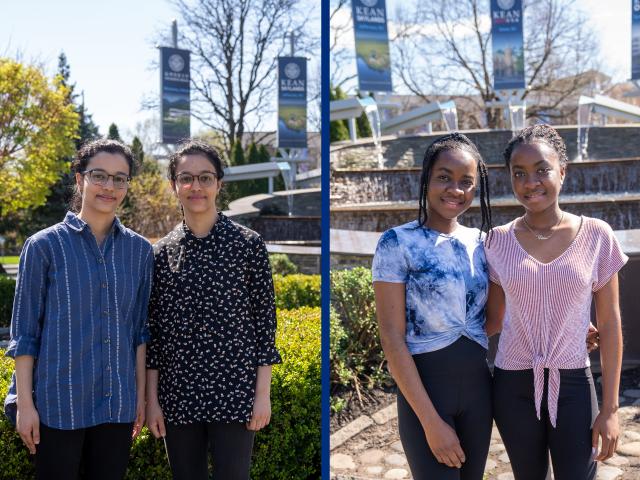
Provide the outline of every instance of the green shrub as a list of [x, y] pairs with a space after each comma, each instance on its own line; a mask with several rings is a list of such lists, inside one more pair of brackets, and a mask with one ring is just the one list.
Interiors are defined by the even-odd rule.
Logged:
[[258, 433], [254, 449], [254, 459], [251, 478], [258, 480], [297, 480], [316, 479], [320, 477], [321, 373], [321, 331], [320, 308], [304, 308], [289, 311], [279, 310], [278, 318], [277, 346], [284, 362], [274, 367], [272, 381], [272, 412], [271, 423], [265, 430]]
[[289, 275], [294, 274], [298, 272], [297, 266], [292, 262], [286, 254], [270, 254], [269, 259], [271, 267], [273, 274], [284, 275]]
[[12, 312], [16, 281], [7, 276], [0, 275], [0, 327], [8, 327], [10, 324]]
[[[0, 416], [0, 450], [2, 459], [0, 462], [0, 480], [9, 480], [35, 478], [35, 471], [32, 459], [22, 441], [16, 432], [14, 426], [8, 422], [3, 410]], [[14, 359], [4, 356], [4, 350], [0, 349], [0, 406], [3, 405], [9, 386], [14, 368]]]
[[159, 480], [171, 480], [172, 476], [166, 455], [163, 441], [156, 439], [145, 426], [140, 434], [134, 441], [132, 447], [128, 466], [125, 478], [127, 480], [146, 480], [150, 479]]
[[313, 275], [295, 274], [286, 276], [274, 275], [274, 284], [277, 308], [282, 309], [293, 309], [306, 306], [313, 307], [320, 307], [320, 284], [321, 280], [319, 275]]
[[370, 268], [357, 267], [350, 270], [339, 270], [331, 272], [331, 303], [332, 309], [330, 317], [330, 358], [331, 368], [330, 375], [332, 391], [341, 386], [359, 389], [363, 386], [370, 388], [386, 383], [390, 378], [385, 368], [385, 360], [380, 343], [375, 313], [375, 301]]
[[[256, 435], [252, 473], [252, 478], [262, 480], [282, 479], [303, 480], [320, 478], [320, 397], [321, 387], [320, 364], [320, 309], [306, 307], [296, 310], [278, 310], [277, 345], [284, 363], [273, 368], [271, 392], [272, 404], [271, 424]], [[154, 438], [145, 427], [139, 436], [134, 440], [126, 476], [126, 480], [171, 480], [171, 474], [162, 441]], [[13, 427], [2, 413], [0, 420], [0, 449], [2, 456], [0, 471], [0, 480], [34, 478], [34, 469], [27, 450]], [[4, 351], [0, 349], [0, 400], [6, 396], [14, 364], [13, 360], [4, 356]]]

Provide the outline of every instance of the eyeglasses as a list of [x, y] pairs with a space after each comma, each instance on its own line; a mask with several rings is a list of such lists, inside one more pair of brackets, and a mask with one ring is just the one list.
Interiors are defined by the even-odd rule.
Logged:
[[102, 186], [106, 186], [110, 177], [113, 179], [113, 184], [114, 188], [119, 189], [123, 189], [127, 188], [130, 181], [131, 177], [127, 175], [119, 173], [112, 175], [108, 174], [106, 171], [99, 169], [94, 169], [81, 172], [83, 175], [87, 175], [89, 179], [92, 184]]
[[187, 172], [183, 172], [175, 176], [174, 179], [180, 187], [188, 187], [192, 186], [195, 180], [197, 179], [201, 187], [207, 188], [213, 185], [217, 179], [217, 175], [211, 172], [204, 172], [198, 175], [195, 175]]

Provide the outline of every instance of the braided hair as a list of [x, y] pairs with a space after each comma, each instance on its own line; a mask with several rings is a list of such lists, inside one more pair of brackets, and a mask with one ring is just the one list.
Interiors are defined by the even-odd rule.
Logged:
[[510, 167], [510, 161], [514, 150], [521, 144], [530, 144], [539, 142], [543, 142], [549, 145], [558, 155], [560, 165], [564, 167], [568, 162], [565, 142], [554, 128], [546, 124], [537, 124], [525, 128], [510, 140], [503, 153], [505, 161], [507, 167]]
[[451, 150], [457, 150], [468, 152], [477, 162], [480, 181], [480, 201], [482, 221], [480, 230], [486, 232], [490, 231], [492, 226], [488, 174], [487, 166], [473, 142], [465, 135], [459, 132], [455, 132], [436, 139], [428, 148], [425, 153], [422, 166], [422, 170], [420, 182], [419, 209], [418, 221], [420, 227], [425, 226], [428, 220], [427, 205], [427, 191], [433, 167], [440, 153]]

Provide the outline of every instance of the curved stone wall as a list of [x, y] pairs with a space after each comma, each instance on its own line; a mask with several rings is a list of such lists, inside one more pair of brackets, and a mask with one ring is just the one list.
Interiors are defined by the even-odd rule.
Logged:
[[[321, 237], [321, 200], [320, 189], [312, 188], [313, 189], [294, 190], [269, 194], [263, 194], [242, 198], [231, 203], [228, 210], [224, 212], [229, 218], [256, 231], [268, 242], [303, 242], [307, 244], [319, 244]], [[288, 215], [288, 195], [293, 195], [293, 215]]]
[[[331, 172], [331, 205], [354, 205], [372, 202], [387, 202], [418, 201], [421, 168], [388, 169], [335, 170]], [[587, 193], [593, 194], [640, 193], [640, 157], [627, 159], [583, 162], [569, 164], [562, 191], [563, 195], [575, 195]], [[505, 166], [489, 166], [490, 191], [492, 198], [512, 197], [512, 192], [509, 175]]]

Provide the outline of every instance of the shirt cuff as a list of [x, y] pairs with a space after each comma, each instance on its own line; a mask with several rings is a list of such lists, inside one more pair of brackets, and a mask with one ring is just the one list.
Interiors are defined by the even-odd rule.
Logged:
[[14, 358], [23, 355], [27, 355], [37, 357], [40, 349], [40, 339], [28, 336], [21, 336], [16, 338], [12, 338], [5, 353], [6, 356]]
[[257, 358], [257, 366], [265, 366], [277, 364], [282, 363], [281, 357], [275, 346], [264, 348], [258, 351]]
[[135, 346], [136, 348], [140, 345], [144, 344], [149, 343], [150, 338], [150, 334], [148, 328], [144, 328], [138, 335], [136, 338], [135, 342]]

